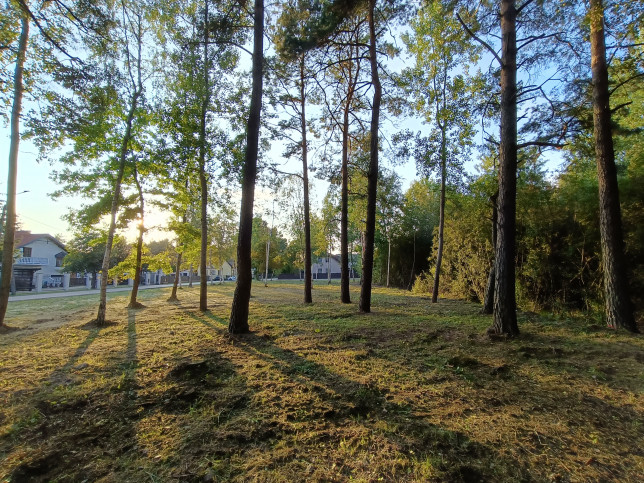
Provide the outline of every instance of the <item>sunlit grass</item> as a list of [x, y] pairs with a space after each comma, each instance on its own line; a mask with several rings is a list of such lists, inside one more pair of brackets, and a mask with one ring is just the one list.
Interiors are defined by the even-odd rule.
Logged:
[[11, 302], [8, 323], [21, 329], [0, 335], [0, 478], [72, 481], [434, 481], [640, 481], [644, 471], [644, 457], [641, 449], [644, 414], [644, 345], [640, 337], [600, 330], [582, 320], [568, 321], [532, 314], [520, 314], [522, 336], [508, 342], [493, 342], [483, 335], [490, 321], [475, 304], [449, 300], [432, 305], [428, 299], [399, 290], [374, 289], [372, 314], [358, 313], [359, 285], [352, 286], [352, 304], [340, 304], [338, 284], [315, 283], [313, 305], [303, 304], [302, 282], [254, 284], [251, 302], [251, 335], [231, 337], [226, 332], [234, 284], [209, 286], [209, 313], [198, 312], [198, 287], [180, 289], [180, 304], [167, 304], [168, 288], [140, 292], [145, 309], [127, 310], [127, 294], [111, 294], [107, 317], [114, 323], [101, 329], [86, 324], [94, 317], [96, 300], [90, 297]]

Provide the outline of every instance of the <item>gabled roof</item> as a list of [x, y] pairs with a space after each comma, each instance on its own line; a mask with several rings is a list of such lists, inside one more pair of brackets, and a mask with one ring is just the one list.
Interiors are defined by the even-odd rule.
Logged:
[[15, 243], [16, 248], [21, 248], [29, 244], [41, 239], [49, 240], [66, 252], [64, 244], [54, 237], [48, 234], [35, 234], [28, 231], [21, 230], [17, 230], [14, 237]]
[[[336, 261], [336, 262], [341, 263], [341, 255], [339, 255], [331, 254], [328, 258], [329, 258]], [[322, 256], [318, 256], [317, 259], [318, 260], [317, 263], [328, 260], [327, 259], [327, 254]]]

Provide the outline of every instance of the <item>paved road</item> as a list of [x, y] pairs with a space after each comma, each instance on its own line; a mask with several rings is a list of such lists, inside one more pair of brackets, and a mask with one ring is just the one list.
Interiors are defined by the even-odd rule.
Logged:
[[[61, 291], [35, 293], [27, 295], [17, 295], [9, 297], [9, 302], [55, 298], [78, 296], [98, 295], [100, 290], [96, 289], [89, 290], [84, 288], [82, 289], [71, 289], [70, 291], [60, 292]], [[107, 289], [108, 293], [117, 292], [127, 292], [131, 291], [132, 287], [126, 286], [120, 287], [112, 287]], [[139, 286], [139, 290], [152, 289], [168, 287], [172, 287], [172, 284], [166, 284], [162, 285], [143, 285]]]

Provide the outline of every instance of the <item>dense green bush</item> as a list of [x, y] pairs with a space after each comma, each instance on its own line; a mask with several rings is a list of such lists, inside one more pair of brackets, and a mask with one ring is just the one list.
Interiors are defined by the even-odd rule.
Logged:
[[[562, 311], [595, 309], [602, 304], [602, 282], [597, 185], [594, 163], [587, 158], [576, 158], [571, 156], [565, 170], [554, 178], [549, 178], [536, 157], [524, 159], [519, 173], [517, 204], [517, 248], [516, 267], [518, 304], [525, 309]], [[483, 301], [488, 272], [493, 260], [491, 216], [492, 208], [490, 197], [496, 189], [494, 172], [488, 169], [471, 180], [465, 192], [452, 194], [448, 201], [445, 231], [445, 246], [440, 292], [442, 297], [458, 297]], [[640, 294], [644, 292], [644, 191], [640, 190], [644, 183], [641, 165], [632, 160], [628, 164], [622, 161], [620, 165], [620, 181], [626, 251], [631, 269], [630, 277], [633, 297], [638, 306], [643, 305]], [[429, 270], [416, 279], [415, 290], [430, 293], [434, 282], [432, 268], [435, 260], [434, 252], [429, 261]]]

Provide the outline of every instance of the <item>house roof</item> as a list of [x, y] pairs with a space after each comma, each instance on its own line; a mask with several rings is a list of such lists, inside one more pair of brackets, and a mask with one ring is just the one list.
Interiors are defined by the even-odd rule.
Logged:
[[[336, 261], [336, 262], [341, 263], [341, 255], [339, 255], [331, 254], [328, 258], [329, 258]], [[325, 255], [317, 257], [318, 262], [316, 263], [320, 263], [321, 261], [325, 261], [327, 260], [327, 255]]]
[[21, 230], [17, 230], [14, 237], [16, 248], [21, 248], [40, 239], [45, 239], [53, 242], [59, 247], [66, 252], [64, 244], [54, 237], [48, 234], [35, 234], [28, 231]]

